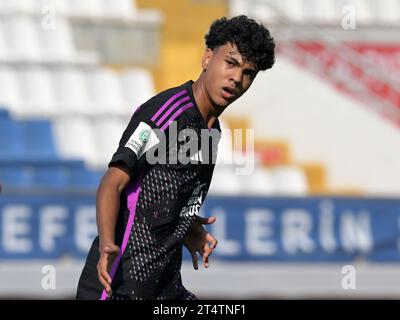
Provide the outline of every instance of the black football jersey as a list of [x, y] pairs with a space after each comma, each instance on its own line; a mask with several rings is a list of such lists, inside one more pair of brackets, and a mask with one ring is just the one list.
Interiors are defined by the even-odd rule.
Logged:
[[[212, 128], [208, 127], [196, 103], [192, 88], [193, 81], [189, 81], [180, 86], [169, 89], [158, 94], [139, 107], [135, 112], [122, 136], [117, 149], [108, 166], [122, 166], [130, 173], [131, 181], [121, 194], [119, 215], [116, 230], [115, 243], [120, 246], [120, 252], [113, 264], [111, 272], [113, 293], [111, 299], [197, 299], [182, 285], [181, 272], [183, 239], [190, 226], [194, 221], [205, 198], [212, 178], [221, 130], [217, 119]], [[77, 299], [105, 299], [106, 295], [98, 279], [96, 267], [99, 257], [97, 236], [93, 243], [78, 285]]]

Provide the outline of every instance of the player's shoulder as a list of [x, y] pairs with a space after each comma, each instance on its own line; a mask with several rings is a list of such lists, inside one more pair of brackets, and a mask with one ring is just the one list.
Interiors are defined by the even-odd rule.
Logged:
[[185, 95], [188, 95], [188, 88], [189, 82], [186, 82], [182, 84], [181, 85], [170, 88], [163, 91], [154, 96], [145, 103], [150, 107], [153, 106], [156, 108], [165, 103], [176, 98], [178, 98]]
[[190, 91], [191, 81], [187, 81], [179, 86], [173, 87], [163, 91], [157, 94], [141, 105], [137, 113], [140, 117], [145, 118], [157, 127], [162, 128], [166, 124], [168, 120], [173, 120], [176, 118], [188, 108], [193, 105], [193, 98]]

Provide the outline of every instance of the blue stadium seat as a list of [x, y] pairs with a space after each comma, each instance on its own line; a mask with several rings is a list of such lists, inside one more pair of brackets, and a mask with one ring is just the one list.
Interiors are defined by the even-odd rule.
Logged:
[[32, 173], [28, 170], [22, 168], [12, 167], [7, 167], [3, 168], [0, 168], [0, 184], [5, 188], [26, 188], [32, 186]]
[[40, 167], [35, 167], [33, 176], [32, 187], [45, 188], [68, 188], [68, 180], [69, 170], [66, 168], [54, 166], [54, 167], [38, 166]]
[[8, 118], [4, 117], [0, 117], [0, 160], [15, 159], [21, 158], [24, 149], [22, 143], [22, 137], [20, 129], [16, 122]]
[[63, 189], [78, 188], [93, 189], [97, 188], [103, 172], [99, 172], [90, 170], [85, 167], [83, 160], [75, 159], [61, 159], [57, 154], [50, 121], [41, 119], [16, 121], [9, 117], [9, 113], [6, 110], [0, 109], [0, 182], [4, 187], [17, 188], [48, 188]]
[[2, 106], [0, 106], [0, 118], [9, 119], [9, 112], [5, 109], [2, 108]]
[[69, 185], [75, 188], [77, 187], [80, 188], [91, 188], [95, 189], [97, 188], [102, 176], [105, 173], [103, 172], [92, 171], [86, 168], [78, 168], [71, 171], [69, 179]]
[[35, 160], [58, 159], [57, 154], [55, 146], [51, 124], [48, 120], [26, 120], [18, 122], [21, 129], [23, 142], [22, 142], [24, 149], [24, 154], [25, 158]]

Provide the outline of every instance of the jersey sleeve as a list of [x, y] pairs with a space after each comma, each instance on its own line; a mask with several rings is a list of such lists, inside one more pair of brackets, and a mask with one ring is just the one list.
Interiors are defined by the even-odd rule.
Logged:
[[157, 132], [158, 128], [151, 120], [151, 106], [144, 104], [134, 113], [119, 142], [118, 148], [108, 165], [109, 167], [116, 166], [122, 163], [129, 171], [131, 176], [135, 167], [146, 164], [146, 152], [159, 144], [160, 140]]
[[[176, 87], [165, 91], [155, 96], [139, 107], [133, 115], [129, 123], [120, 140], [118, 149], [114, 154], [109, 164], [109, 167], [122, 164], [128, 169], [131, 177], [136, 166], [154, 165], [156, 163], [164, 163], [169, 156], [170, 139], [175, 141], [181, 129], [186, 127], [186, 121], [184, 115], [189, 108], [193, 106], [187, 89], [180, 87]], [[171, 146], [172, 157], [177, 151], [177, 147], [174, 142]]]

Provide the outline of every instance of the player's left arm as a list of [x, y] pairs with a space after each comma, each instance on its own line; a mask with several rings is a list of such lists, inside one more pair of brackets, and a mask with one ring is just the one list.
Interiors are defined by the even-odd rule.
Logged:
[[198, 260], [197, 253], [199, 253], [202, 258], [202, 261], [205, 268], [209, 268], [209, 257], [213, 251], [216, 247], [218, 242], [216, 238], [203, 227], [203, 225], [210, 225], [216, 221], [216, 217], [212, 217], [204, 218], [196, 215], [196, 219], [191, 225], [183, 240], [183, 243], [190, 253], [192, 257], [193, 266], [196, 271], [198, 268]]

